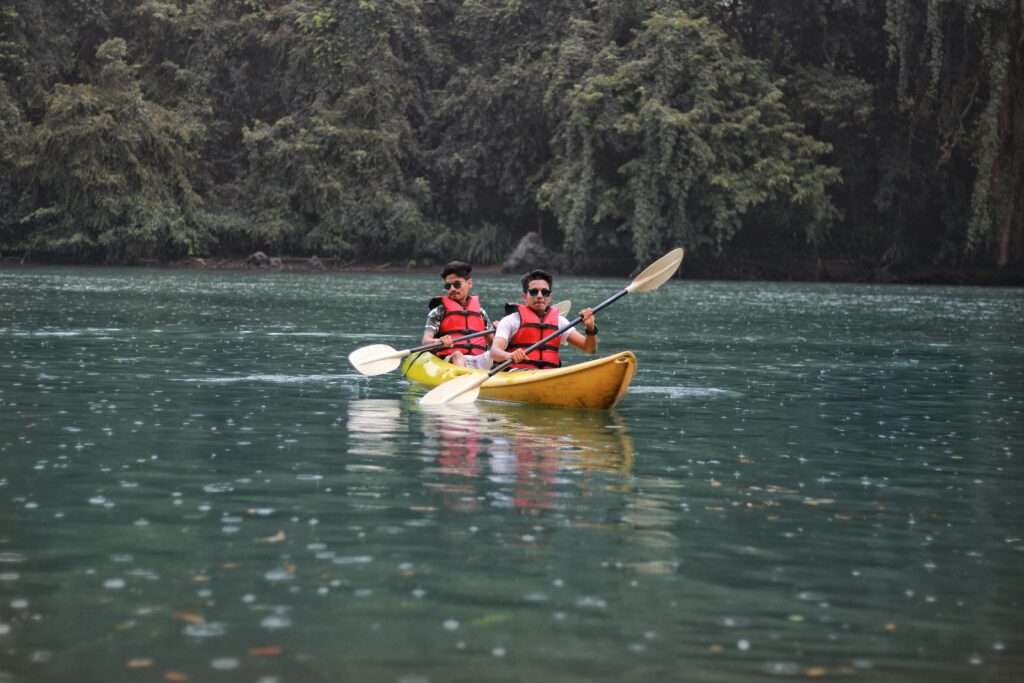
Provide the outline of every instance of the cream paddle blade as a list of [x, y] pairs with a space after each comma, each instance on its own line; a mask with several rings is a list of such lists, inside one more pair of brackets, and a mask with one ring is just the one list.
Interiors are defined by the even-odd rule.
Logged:
[[677, 248], [656, 261], [639, 274], [627, 288], [630, 291], [648, 292], [658, 288], [673, 276], [682, 262], [685, 252], [683, 248]]
[[[459, 376], [434, 388], [419, 400], [420, 405], [429, 406], [467, 404], [475, 402], [479, 394], [480, 386], [489, 379], [492, 375], [488, 373], [473, 373]], [[443, 393], [438, 391], [444, 389]]]
[[392, 347], [384, 344], [375, 344], [359, 348], [351, 352], [348, 357], [350, 364], [363, 375], [373, 376], [389, 372], [399, 366], [402, 358], [412, 351], [411, 350], [397, 351]]

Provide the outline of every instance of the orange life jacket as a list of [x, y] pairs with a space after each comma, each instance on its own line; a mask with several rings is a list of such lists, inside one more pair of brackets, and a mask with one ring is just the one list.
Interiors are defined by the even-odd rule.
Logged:
[[[536, 343], [558, 329], [558, 309], [549, 307], [546, 311], [542, 321], [531, 308], [521, 304], [517, 306], [520, 317], [521, 323], [519, 328], [509, 341], [506, 351], [512, 351], [517, 348], [526, 348]], [[555, 368], [560, 367], [559, 348], [562, 339], [560, 334], [545, 344], [528, 353], [526, 362], [520, 363], [513, 363], [508, 368], [527, 368], [532, 369]]]
[[[440, 323], [437, 337], [448, 335], [455, 337], [471, 334], [486, 329], [477, 296], [473, 295], [469, 297], [465, 308], [449, 297], [442, 297], [441, 302], [445, 309], [445, 314]], [[457, 351], [461, 351], [467, 355], [478, 355], [487, 351], [486, 334], [472, 339], [457, 342], [450, 348], [440, 348], [433, 351], [437, 356], [443, 358]]]

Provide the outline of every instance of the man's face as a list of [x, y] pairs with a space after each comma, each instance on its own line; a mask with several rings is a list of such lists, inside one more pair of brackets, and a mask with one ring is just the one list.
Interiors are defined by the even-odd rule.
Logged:
[[469, 291], [472, 286], [472, 279], [460, 276], [453, 273], [444, 278], [444, 286], [446, 290], [446, 295], [453, 300], [461, 305], [464, 305], [469, 295]]
[[543, 313], [548, 306], [551, 299], [552, 293], [546, 280], [540, 279], [530, 281], [527, 286], [527, 291], [523, 293], [523, 298], [526, 305], [539, 315]]

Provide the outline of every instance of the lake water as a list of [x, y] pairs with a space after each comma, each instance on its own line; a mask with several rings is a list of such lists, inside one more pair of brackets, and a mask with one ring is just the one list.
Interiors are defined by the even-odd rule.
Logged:
[[[654, 293], [630, 295], [599, 314], [601, 353], [633, 349], [640, 363], [632, 387], [615, 411], [573, 411], [486, 402], [440, 411], [421, 409], [399, 371], [366, 379], [347, 365], [347, 353], [369, 343], [415, 346], [438, 278], [426, 275], [68, 269], [0, 269], [0, 681], [614, 681], [751, 681], [817, 678], [871, 681], [1011, 681], [1024, 669], [1024, 451], [1024, 289], [672, 281]], [[627, 279], [558, 278], [553, 297], [593, 306], [625, 286]], [[517, 279], [480, 276], [476, 290], [493, 316], [517, 293]]]

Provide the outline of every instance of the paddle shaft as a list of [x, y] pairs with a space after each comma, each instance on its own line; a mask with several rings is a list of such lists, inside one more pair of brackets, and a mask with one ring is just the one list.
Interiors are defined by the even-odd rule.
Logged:
[[[405, 350], [402, 354], [408, 354], [431, 349], [444, 345], [440, 340]], [[489, 328], [482, 331], [478, 331], [470, 334], [452, 339], [453, 343], [474, 338], [485, 335], [494, 333], [494, 328]]]
[[[567, 325], [562, 327], [528, 347], [524, 349], [524, 353], [529, 353], [562, 334], [567, 330], [573, 328], [583, 320], [582, 316], [578, 316]], [[593, 314], [613, 303], [629, 293], [629, 288], [622, 290], [591, 309]], [[513, 360], [510, 358], [489, 371], [487, 376], [491, 377], [504, 370], [512, 364]]]

